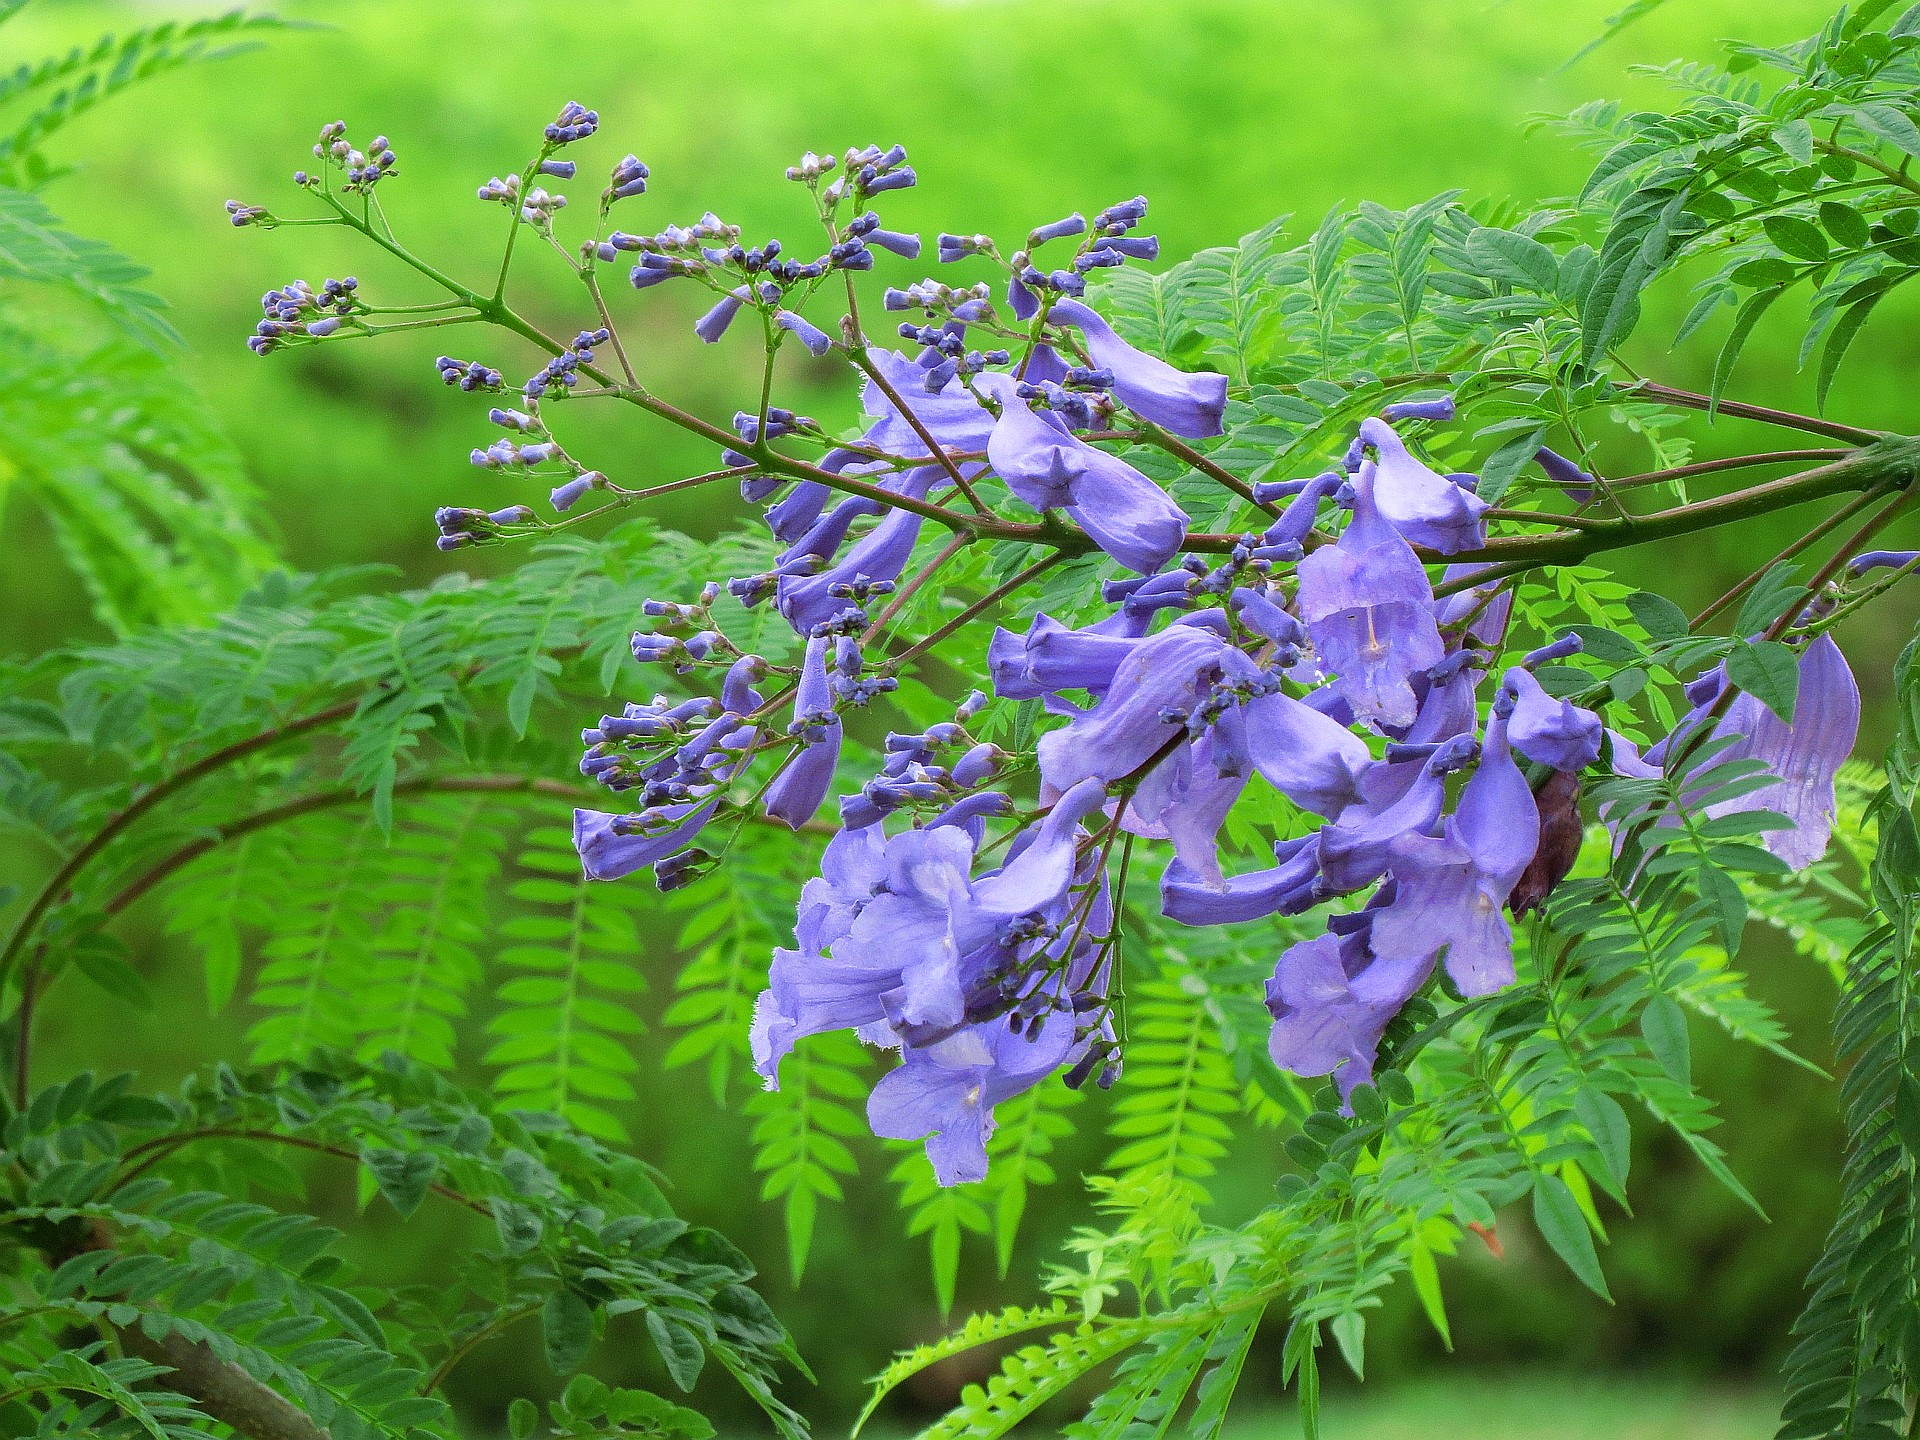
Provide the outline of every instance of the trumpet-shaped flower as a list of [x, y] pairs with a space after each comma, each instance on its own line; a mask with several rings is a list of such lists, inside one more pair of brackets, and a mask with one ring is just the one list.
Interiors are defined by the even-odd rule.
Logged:
[[1375, 466], [1365, 460], [1354, 483], [1354, 516], [1335, 544], [1311, 552], [1299, 565], [1300, 588], [1296, 607], [1325, 666], [1336, 675], [1336, 687], [1358, 717], [1386, 726], [1408, 726], [1418, 713], [1412, 677], [1441, 661], [1444, 651], [1435, 619], [1432, 589], [1424, 570], [1404, 538], [1381, 515], [1375, 500]]
[[1048, 312], [1048, 322], [1073, 326], [1080, 331], [1094, 365], [1113, 373], [1112, 393], [1135, 414], [1175, 434], [1193, 439], [1221, 435], [1228, 377], [1210, 372], [1184, 372], [1132, 346], [1118, 335], [1103, 317], [1079, 300], [1057, 300]]

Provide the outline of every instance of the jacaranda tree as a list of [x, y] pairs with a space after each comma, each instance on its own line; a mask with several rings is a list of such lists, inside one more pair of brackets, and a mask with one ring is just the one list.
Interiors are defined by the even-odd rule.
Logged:
[[[1215, 1436], [1264, 1321], [1312, 1430], [1326, 1345], [1360, 1372], [1369, 1313], [1404, 1274], [1445, 1336], [1438, 1258], [1519, 1206], [1581, 1284], [1606, 1294], [1601, 1205], [1627, 1201], [1633, 1124], [1667, 1128], [1736, 1195], [1689, 1061], [1695, 1024], [1790, 1054], [1735, 962], [1749, 925], [1772, 925], [1837, 976], [1848, 1137], [1842, 1200], [1790, 1352], [1785, 1437], [1910, 1435], [1920, 1386], [1920, 991], [1910, 954], [1920, 887], [1920, 681], [1910, 649], [1894, 671], [1896, 734], [1883, 770], [1852, 761], [1861, 698], [1833, 630], [1920, 567], [1920, 551], [1889, 550], [1920, 478], [1920, 438], [1730, 398], [1744, 341], [1780, 299], [1803, 299], [1820, 400], [1878, 303], [1920, 271], [1920, 12], [1867, 1], [1799, 44], [1674, 67], [1670, 113], [1589, 106], [1563, 123], [1599, 156], [1581, 195], [1537, 208], [1445, 194], [1403, 212], [1363, 203], [1296, 237], [1281, 223], [1159, 271], [1143, 197], [1040, 224], [1020, 240], [941, 233], [925, 280], [920, 237], [887, 227], [888, 196], [919, 181], [901, 146], [804, 155], [787, 173], [807, 241], [754, 240], [713, 213], [647, 233], [644, 162], [593, 160], [602, 116], [569, 102], [520, 170], [477, 189], [500, 214], [501, 252], [481, 268], [409, 249], [383, 205], [403, 172], [392, 143], [326, 124], [287, 204], [229, 203], [235, 226], [345, 228], [412, 272], [418, 292], [345, 277], [269, 290], [250, 346], [262, 354], [433, 327], [461, 336], [438, 375], [486, 408], [474, 503], [437, 512], [442, 552], [524, 542], [533, 555], [504, 578], [369, 595], [363, 576], [268, 577], [220, 616], [10, 668], [1, 799], [59, 858], [21, 897], [0, 965], [14, 1036], [0, 1410], [50, 1434], [453, 1435], [438, 1386], [475, 1344], [524, 1320], [563, 1374], [608, 1325], [649, 1340], [683, 1389], [713, 1356], [789, 1435], [803, 1426], [775, 1367], [799, 1360], [731, 1245], [672, 1216], [622, 1130], [640, 991], [670, 990], [671, 1063], [704, 1064], [719, 1104], [751, 1094], [764, 1196], [782, 1207], [797, 1276], [819, 1212], [880, 1154], [947, 1297], [975, 1233], [1006, 1258], [1060, 1136], [1098, 1114], [1115, 1146], [1042, 1300], [975, 1319], [879, 1376], [869, 1413], [907, 1376], [962, 1349], [1024, 1337], [928, 1436], [999, 1436], [1091, 1374], [1075, 1437]], [[251, 985], [251, 1057], [164, 1097], [86, 1075], [35, 1088], [31, 1024], [64, 976], [136, 987], [114, 920], [149, 893], [204, 956], [215, 996]], [[475, 1250], [428, 1301], [348, 1285], [323, 1228], [253, 1197], [281, 1186], [276, 1146], [342, 1156], [401, 1213], [441, 1203], [476, 1211]], [[1805, 529], [1699, 615], [1611, 578], [1601, 558], [1791, 511]], [[621, 336], [659, 286], [710, 292], [698, 340], [741, 349], [750, 385], [729, 424], [675, 404], [672, 361]], [[516, 1435], [705, 1435], [708, 1422], [659, 1396], [577, 1380], [550, 1413], [516, 1407]], [[1708, 394], [1664, 384], [1623, 359], [1649, 289], [1693, 285], [1684, 332], [1725, 331]], [[578, 454], [567, 423], [588, 402], [710, 440], [716, 468], [687, 478], [648, 474], [645, 445]], [[1207, 1181], [1230, 1146], [1272, 1155], [1275, 1198], [1242, 1225], [1211, 1218]], [[779, 403], [788, 350], [859, 385], [860, 422], [831, 427]], [[702, 545], [650, 526], [645, 501], [695, 487], [741, 496], [741, 525]], [[580, 318], [556, 334], [513, 302], [517, 263], [577, 276]], [[1694, 460], [1700, 427], [1725, 416], [1773, 427], [1790, 447]], [[489, 990], [484, 1093], [449, 1079], [467, 1006]], [[648, 950], [662, 911], [681, 917], [679, 974]]]

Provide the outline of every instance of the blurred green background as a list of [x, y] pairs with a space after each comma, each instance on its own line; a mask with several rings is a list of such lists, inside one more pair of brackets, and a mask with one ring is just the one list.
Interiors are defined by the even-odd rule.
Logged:
[[[1477, 0], [875, 0], [691, 0], [684, 4], [348, 3], [283, 4], [280, 14], [326, 24], [230, 61], [169, 77], [76, 123], [58, 150], [81, 167], [47, 195], [67, 223], [149, 263], [189, 347], [179, 360], [243, 450], [292, 565], [384, 561], [415, 583], [469, 561], [432, 550], [431, 509], [525, 499], [464, 458], [491, 436], [481, 406], [436, 384], [431, 357], [445, 349], [525, 374], [532, 359], [479, 332], [436, 331], [375, 346], [322, 346], [260, 361], [243, 348], [264, 289], [351, 272], [390, 299], [428, 298], [410, 278], [329, 230], [233, 231], [220, 208], [229, 196], [303, 214], [290, 178], [325, 120], [392, 137], [403, 172], [381, 195], [400, 235], [452, 273], [477, 279], [495, 264], [500, 212], [473, 199], [475, 186], [518, 167], [560, 102], [576, 97], [604, 115], [587, 173], [633, 149], [654, 168], [655, 184], [620, 220], [647, 231], [713, 209], [754, 236], [801, 233], [806, 209], [780, 173], [802, 150], [904, 142], [923, 182], [889, 209], [890, 225], [1018, 235], [1035, 223], [1144, 192], [1169, 259], [1234, 238], [1284, 211], [1309, 226], [1338, 201], [1413, 202], [1445, 188], [1536, 202], [1577, 187], [1589, 158], [1529, 121], [1601, 96], [1657, 104], [1661, 83], [1629, 66], [1708, 54], [1717, 36], [1779, 43], [1811, 31], [1828, 12], [1817, 0], [1676, 0], [1577, 64], [1567, 64], [1621, 0], [1489, 5]], [[1637, 1216], [1618, 1220], [1606, 1261], [1618, 1304], [1602, 1306], [1514, 1235], [1503, 1258], [1465, 1253], [1446, 1271], [1457, 1356], [1449, 1361], [1401, 1294], [1382, 1321], [1365, 1396], [1335, 1398], [1332, 1433], [1376, 1437], [1435, 1433], [1717, 1437], [1760, 1433], [1802, 1275], [1830, 1213], [1838, 1141], [1829, 1088], [1813, 1076], [1702, 1036], [1698, 1066], [1727, 1116], [1722, 1142], [1773, 1220], [1764, 1226], [1663, 1141], [1635, 1154]], [[675, 1177], [677, 1205], [745, 1243], [823, 1382], [815, 1413], [828, 1422], [892, 1350], [938, 1331], [921, 1241], [902, 1238], [880, 1172], [824, 1217], [805, 1284], [789, 1287], [777, 1214], [756, 1202], [744, 1120], [713, 1113], [698, 1074], [660, 1071], [632, 1122], [641, 1151]], [[720, 418], [748, 392], [748, 349], [700, 346], [688, 332], [701, 296], [671, 287], [612, 299], [643, 376], [677, 403]], [[22, 651], [96, 635], [32, 505], [12, 503], [0, 517], [0, 647]], [[237, 1049], [238, 1019], [206, 1020], [189, 963], [156, 975], [157, 1010], [110, 1016], [118, 1047], [158, 1076]], [[1912, 303], [1885, 307], [1836, 388], [1832, 411], [1865, 424], [1920, 431], [1910, 380], [1920, 352]], [[1716, 594], [1807, 521], [1795, 515], [1622, 565], [1687, 605]], [[677, 433], [571, 414], [573, 448], [632, 486], [709, 468], [711, 455]], [[1038, 1197], [1010, 1279], [997, 1283], [985, 1248], [962, 1271], [963, 1307], [1030, 1297], [1040, 1261], [1087, 1211], [1071, 1179]], [[175, 7], [49, 0], [0, 31], [8, 66]], [[1831, 990], [1803, 961], [1755, 945], [1756, 983], [1818, 1060]], [[1811, 409], [1786, 316], [1752, 342], [1732, 392]], [[1672, 284], [1629, 348], [1667, 380], [1703, 385], [1713, 338], [1664, 353], [1686, 295]], [[520, 296], [544, 329], [569, 332], [588, 320], [559, 266], [528, 256]], [[1895, 605], [1846, 636], [1871, 704], [1914, 616]], [[373, 1236], [384, 1274], [429, 1280], [440, 1238], [424, 1223]], [[795, 365], [782, 400], [826, 419], [849, 411], [853, 389], [830, 367]], [[1220, 1185], [1222, 1208], [1244, 1212], [1267, 1193], [1277, 1157], [1256, 1137]], [[509, 1341], [465, 1374], [467, 1403], [482, 1407], [537, 1360]], [[704, 496], [660, 509], [669, 523], [707, 535], [739, 518]], [[101, 1015], [60, 1016], [49, 1038], [96, 1064]], [[1703, 453], [1730, 451], [1762, 436], [1730, 424], [1703, 433]], [[936, 1406], [964, 1376], [942, 1371], [918, 1395]], [[1066, 1172], [1103, 1149], [1097, 1137], [1062, 1155]], [[1273, 1376], [1249, 1374], [1249, 1398], [1278, 1391]], [[1277, 1419], [1244, 1434], [1290, 1434]]]

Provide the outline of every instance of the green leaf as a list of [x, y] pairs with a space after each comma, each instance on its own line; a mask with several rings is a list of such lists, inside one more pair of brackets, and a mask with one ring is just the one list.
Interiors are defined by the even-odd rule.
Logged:
[[1802, 116], [1775, 128], [1773, 132], [1773, 138], [1789, 156], [1802, 165], [1811, 163], [1813, 156], [1813, 137], [1810, 123]]
[[1416, 1293], [1427, 1317], [1442, 1340], [1444, 1348], [1451, 1353], [1453, 1345], [1435, 1258], [1430, 1248], [1416, 1240], [1408, 1250], [1409, 1273]]
[[588, 1302], [568, 1287], [551, 1293], [541, 1308], [541, 1333], [547, 1361], [556, 1375], [570, 1375], [576, 1370], [590, 1348], [594, 1338], [594, 1313]]
[[1690, 632], [1686, 612], [1665, 597], [1650, 591], [1638, 591], [1626, 597], [1625, 601], [1628, 611], [1655, 641], [1667, 641], [1682, 638]]
[[1830, 200], [1822, 203], [1818, 209], [1820, 223], [1834, 240], [1851, 249], [1862, 249], [1870, 243], [1870, 228], [1867, 220], [1859, 211], [1844, 202]]
[[508, 1421], [511, 1440], [530, 1440], [539, 1424], [539, 1408], [530, 1400], [524, 1397], [516, 1397], [509, 1406]]
[[1333, 1317], [1330, 1326], [1343, 1358], [1358, 1379], [1364, 1380], [1365, 1334], [1365, 1314], [1357, 1310], [1347, 1310]]
[[1541, 1235], [1582, 1283], [1604, 1299], [1611, 1300], [1598, 1259], [1591, 1231], [1578, 1202], [1564, 1180], [1554, 1174], [1542, 1172], [1536, 1175], [1533, 1190], [1533, 1215]]
[[1796, 706], [1799, 675], [1798, 657], [1792, 648], [1780, 641], [1762, 641], [1737, 643], [1726, 658], [1726, 669], [1729, 680], [1765, 705], [1785, 724], [1791, 724]]
[[374, 1177], [380, 1192], [402, 1217], [411, 1216], [423, 1201], [439, 1169], [437, 1158], [428, 1151], [404, 1151], [393, 1149], [370, 1149], [362, 1153], [362, 1160]]
[[1827, 335], [1816, 375], [1816, 406], [1824, 411], [1833, 380], [1844, 357], [1887, 290], [1882, 288], [1848, 306], [1835, 321]]
[[1811, 221], [1793, 215], [1772, 215], [1763, 220], [1763, 229], [1773, 244], [1785, 254], [1799, 259], [1819, 262], [1828, 259], [1830, 248], [1826, 234]]
[[1624, 1186], [1629, 1174], [1631, 1155], [1631, 1128], [1624, 1110], [1611, 1096], [1592, 1085], [1583, 1085], [1575, 1097], [1574, 1112], [1594, 1142], [1608, 1173], [1617, 1185]]
[[657, 1309], [649, 1309], [646, 1315], [648, 1330], [671, 1378], [684, 1391], [691, 1390], [704, 1365], [705, 1351], [698, 1337], [684, 1325], [669, 1318]]
[[1746, 899], [1738, 884], [1730, 875], [1708, 863], [1702, 863], [1698, 873], [1699, 888], [1703, 898], [1712, 909], [1723, 947], [1730, 957], [1738, 952], [1748, 919], [1748, 907]]
[[1785, 291], [1777, 287], [1757, 291], [1744, 301], [1716, 359], [1709, 389], [1710, 396], [1717, 401], [1729, 380], [1751, 332], [1768, 310]]
[[1685, 1085], [1691, 1085], [1690, 1047], [1686, 1015], [1678, 1002], [1667, 994], [1654, 996], [1641, 1016], [1641, 1030], [1656, 1061], [1676, 1080]]
[[1844, 112], [1870, 134], [1911, 156], [1920, 157], [1920, 128], [1904, 113], [1890, 105], [1871, 103], [1847, 108]]
[[137, 1009], [145, 1011], [153, 1009], [153, 996], [143, 977], [130, 965], [116, 955], [93, 947], [77, 950], [73, 957], [74, 966], [91, 982], [107, 993]]
[[1805, 586], [1800, 573], [1801, 567], [1792, 560], [1779, 561], [1767, 570], [1744, 599], [1731, 631], [1736, 635], [1744, 635], [1765, 630], [1784, 610], [1804, 593]]
[[496, 1229], [503, 1251], [511, 1257], [525, 1254], [538, 1244], [544, 1230], [544, 1225], [539, 1215], [527, 1206], [496, 1196], [489, 1199], [489, 1206], [495, 1219]]
[[1532, 237], [1493, 227], [1479, 227], [1468, 234], [1465, 247], [1468, 259], [1482, 274], [1524, 286], [1543, 295], [1555, 294], [1559, 278], [1559, 263], [1551, 249]]
[[532, 706], [538, 690], [539, 671], [529, 667], [517, 676], [507, 696], [507, 711], [509, 722], [517, 737], [525, 737], [530, 719]]
[[1896, 1090], [1894, 1111], [1896, 1126], [1903, 1144], [1910, 1155], [1920, 1155], [1920, 1083], [1910, 1072], [1901, 1076]]
[[0, 184], [0, 277], [58, 286], [85, 297], [131, 337], [153, 349], [169, 347], [179, 342], [178, 334], [162, 315], [166, 302], [138, 285], [150, 272], [102, 242], [67, 232], [38, 196]]

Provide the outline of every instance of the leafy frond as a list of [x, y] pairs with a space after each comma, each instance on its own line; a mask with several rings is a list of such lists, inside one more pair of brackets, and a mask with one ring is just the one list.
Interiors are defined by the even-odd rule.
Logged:
[[642, 1028], [628, 998], [645, 989], [646, 981], [634, 962], [642, 948], [635, 912], [645, 907], [645, 895], [630, 887], [596, 884], [584, 878], [568, 832], [542, 828], [526, 833], [509, 892], [528, 909], [505, 920], [499, 930], [508, 943], [496, 961], [514, 974], [497, 991], [501, 1010], [488, 1022], [487, 1031], [498, 1038], [483, 1060], [497, 1070], [494, 1088], [520, 1106], [556, 1114], [601, 1139], [625, 1139], [625, 1128], [607, 1106], [636, 1096], [630, 1077], [639, 1067], [624, 1039]]

